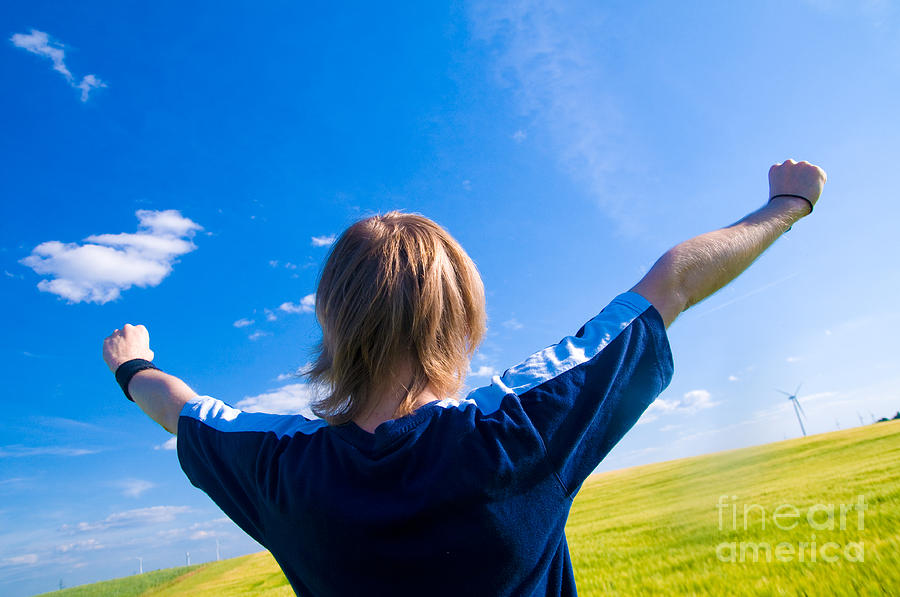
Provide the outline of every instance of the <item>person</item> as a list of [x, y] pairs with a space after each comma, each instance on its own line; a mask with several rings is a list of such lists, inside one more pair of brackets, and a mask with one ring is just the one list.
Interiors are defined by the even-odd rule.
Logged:
[[485, 331], [484, 290], [474, 263], [444, 229], [422, 215], [396, 212], [366, 218], [350, 226], [333, 246], [318, 280], [315, 311], [323, 332], [316, 359], [307, 374], [316, 387], [326, 388], [312, 406], [318, 418], [242, 412], [213, 397], [198, 395], [180, 379], [154, 368], [147, 328], [128, 324], [103, 340], [103, 357], [130, 399], [167, 430], [178, 435], [177, 456], [189, 480], [213, 499], [229, 517], [273, 555], [298, 595], [576, 595], [576, 588], [564, 528], [573, 499], [587, 477], [669, 383], [674, 367], [666, 330], [681, 313], [729, 283], [817, 203], [826, 179], [824, 171], [811, 163], [788, 160], [769, 170], [770, 196], [766, 204], [735, 223], [679, 244], [666, 252], [634, 287], [617, 296], [577, 331], [492, 378], [490, 384], [457, 398], [469, 361]]

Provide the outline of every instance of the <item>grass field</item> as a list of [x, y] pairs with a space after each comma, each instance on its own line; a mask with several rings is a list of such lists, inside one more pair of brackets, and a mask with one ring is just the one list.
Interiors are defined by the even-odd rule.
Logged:
[[[631, 468], [592, 476], [577, 496], [566, 528], [580, 595], [832, 595], [899, 595], [900, 587], [900, 420], [770, 444]], [[225, 561], [162, 571], [54, 592], [61, 597], [187, 595], [202, 597], [245, 595], [272, 597], [292, 594], [276, 563], [267, 552]]]

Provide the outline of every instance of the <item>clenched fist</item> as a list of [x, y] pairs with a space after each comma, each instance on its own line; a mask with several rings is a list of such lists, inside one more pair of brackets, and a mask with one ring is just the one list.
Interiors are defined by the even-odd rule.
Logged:
[[790, 194], [804, 196], [814, 205], [820, 196], [827, 178], [826, 173], [821, 168], [806, 161], [796, 162], [789, 158], [784, 162], [773, 165], [769, 171], [769, 197], [781, 194]]
[[114, 374], [120, 364], [133, 359], [143, 359], [149, 361], [153, 360], [154, 354], [149, 345], [149, 334], [147, 328], [143, 325], [134, 326], [130, 324], [125, 324], [122, 329], [117, 329], [103, 341], [103, 359]]

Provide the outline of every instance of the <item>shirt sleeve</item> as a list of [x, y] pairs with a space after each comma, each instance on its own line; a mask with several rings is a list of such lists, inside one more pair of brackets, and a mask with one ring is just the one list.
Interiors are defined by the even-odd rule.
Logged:
[[265, 525], [268, 494], [277, 481], [277, 462], [289, 439], [297, 433], [311, 433], [323, 425], [325, 421], [311, 421], [299, 415], [282, 415], [244, 412], [229, 406], [220, 400], [205, 395], [186, 403], [178, 420], [177, 453], [182, 469], [192, 484], [206, 493], [222, 510], [232, 520], [255, 540], [265, 547]]
[[582, 326], [575, 335], [566, 337], [492, 379], [492, 385], [473, 392], [472, 397], [490, 408], [492, 400], [498, 409], [500, 401], [512, 397], [516, 408], [521, 407], [544, 442], [551, 466], [570, 496], [578, 490], [583, 482], [670, 382], [674, 368], [671, 351], [662, 317], [649, 301], [637, 293], [627, 292], [617, 296], [597, 315]]

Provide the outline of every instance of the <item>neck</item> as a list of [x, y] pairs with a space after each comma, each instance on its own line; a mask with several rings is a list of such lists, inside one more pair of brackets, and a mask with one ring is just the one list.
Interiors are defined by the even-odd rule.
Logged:
[[401, 397], [382, 397], [369, 412], [359, 415], [352, 420], [355, 424], [369, 433], [373, 433], [378, 426], [386, 421], [401, 417], [412, 412], [422, 406], [440, 399], [440, 397], [433, 392], [430, 386], [420, 394], [419, 394], [410, 406], [407, 412], [398, 412], [400, 405]]

